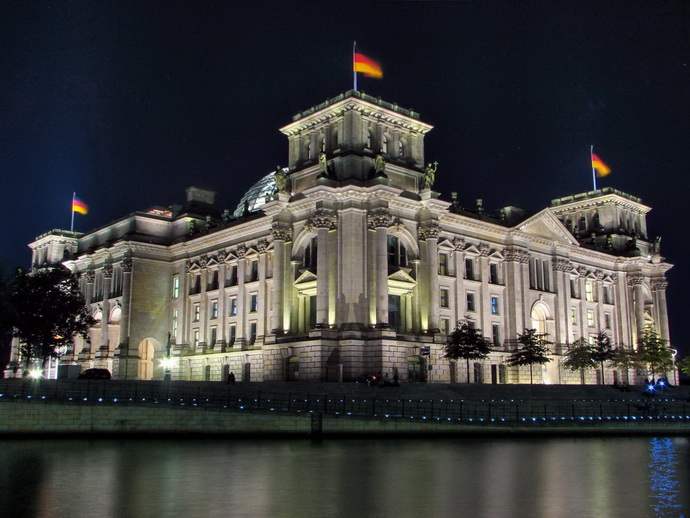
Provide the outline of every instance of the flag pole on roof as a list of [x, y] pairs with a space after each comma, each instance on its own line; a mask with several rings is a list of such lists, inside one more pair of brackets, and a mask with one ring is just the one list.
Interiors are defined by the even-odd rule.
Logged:
[[356, 41], [353, 44], [353, 67], [354, 89], [357, 90], [357, 73], [359, 72], [363, 73], [366, 77], [371, 77], [381, 79], [383, 75], [381, 67], [379, 63], [356, 51]]
[[596, 180], [597, 176], [600, 177], [604, 177], [608, 175], [612, 170], [593, 152], [593, 144], [590, 147], [590, 152], [592, 167], [593, 189], [597, 190]]
[[353, 44], [353, 55], [352, 53], [353, 61], [353, 69], [354, 89], [356, 92], [357, 88], [357, 81], [356, 60], [356, 41], [354, 41]]

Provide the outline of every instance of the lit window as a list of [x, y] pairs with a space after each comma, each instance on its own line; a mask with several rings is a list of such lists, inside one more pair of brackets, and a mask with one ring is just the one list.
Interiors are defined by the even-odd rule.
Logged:
[[445, 318], [441, 318], [440, 323], [440, 332], [443, 334], [448, 335], [449, 333], [450, 323], [449, 319]]
[[194, 347], [198, 346], [199, 342], [199, 339], [200, 335], [199, 330], [195, 330], [193, 334], [193, 343]]
[[575, 308], [571, 308], [571, 321], [572, 325], [577, 325], [578, 320], [577, 317], [577, 309]]
[[449, 290], [445, 288], [441, 288], [440, 293], [440, 306], [443, 308], [448, 308], [449, 306]]
[[218, 315], [218, 302], [219, 301], [215, 300], [211, 302], [211, 319], [217, 319]]
[[594, 311], [592, 310], [587, 310], [587, 319], [588, 327], [595, 327], [595, 320]]
[[475, 311], [475, 298], [474, 293], [469, 293], [469, 291], [466, 295], [467, 309], [467, 311]]
[[495, 315], [499, 314], [499, 301], [498, 297], [494, 296], [491, 296], [491, 314]]
[[172, 293], [172, 297], [175, 299], [179, 298], [180, 284], [180, 278], [176, 275], [174, 278], [173, 276]]
[[251, 294], [250, 299], [250, 312], [254, 312], [258, 311], [258, 295], [256, 294]]
[[194, 306], [193, 310], [194, 310], [193, 316], [193, 320], [194, 322], [198, 322], [200, 319], [200, 306], [197, 302]]
[[173, 310], [172, 319], [172, 331], [171, 335], [173, 339], [177, 339], [178, 323], [178, 310]]
[[231, 297], [230, 300], [230, 315], [237, 315], [238, 307], [237, 301], [237, 297]]
[[439, 256], [439, 275], [448, 275], [448, 254], [442, 253]]
[[590, 280], [585, 283], [585, 299], [587, 302], [591, 302], [594, 300], [593, 291], [593, 284]]

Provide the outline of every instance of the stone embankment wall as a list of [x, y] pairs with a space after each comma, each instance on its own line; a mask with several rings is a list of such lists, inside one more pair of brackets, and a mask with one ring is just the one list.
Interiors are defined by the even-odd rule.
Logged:
[[37, 401], [10, 401], [0, 404], [0, 435], [20, 435], [125, 434], [249, 435], [253, 436], [390, 435], [491, 435], [598, 434], [690, 434], [690, 425], [687, 421], [635, 423], [575, 423], [560, 425], [551, 423], [518, 425], [460, 424], [443, 420], [426, 421], [421, 419], [373, 417], [369, 418], [302, 413], [298, 414], [246, 412], [203, 408], [174, 408], [129, 405], [109, 406], [52, 403]]

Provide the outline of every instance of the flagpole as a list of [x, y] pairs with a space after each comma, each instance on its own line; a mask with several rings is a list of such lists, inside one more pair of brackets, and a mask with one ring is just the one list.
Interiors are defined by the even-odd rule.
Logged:
[[356, 43], [354, 40], [353, 45], [353, 57], [352, 55], [353, 63], [353, 77], [354, 89], [356, 92], [357, 88], [357, 74], [355, 64]]
[[73, 232], [74, 220], [74, 203], [76, 196], [76, 192], [74, 192], [73, 195], [71, 210], [71, 224], [70, 231]]
[[593, 190], [597, 191], [596, 178], [596, 174], [593, 159], [593, 145], [591, 145], [590, 148], [590, 162], [592, 165], [592, 172], [593, 186]]

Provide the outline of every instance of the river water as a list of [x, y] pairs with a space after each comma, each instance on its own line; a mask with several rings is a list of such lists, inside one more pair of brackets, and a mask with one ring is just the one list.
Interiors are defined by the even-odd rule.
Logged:
[[690, 516], [690, 440], [679, 437], [609, 437], [597, 438], [421, 439], [325, 439], [317, 443], [308, 439], [252, 440], [244, 439], [0, 440], [0, 517], [274, 517], [603, 517]]

